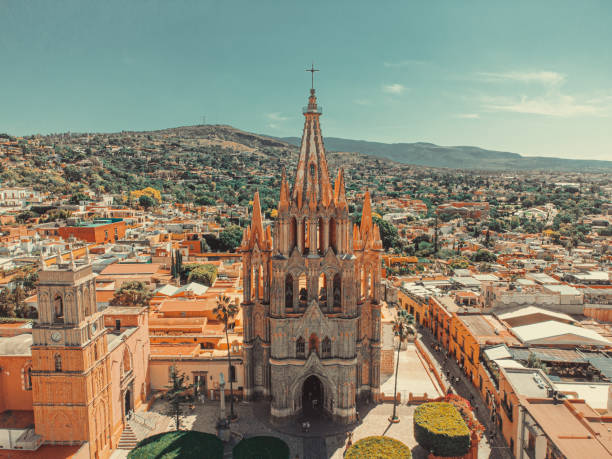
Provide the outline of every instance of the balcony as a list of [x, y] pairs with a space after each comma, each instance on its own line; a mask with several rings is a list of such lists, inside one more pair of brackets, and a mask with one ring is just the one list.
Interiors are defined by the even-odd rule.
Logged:
[[302, 109], [303, 114], [309, 113], [322, 114], [322, 106], [318, 105], [314, 107], [304, 106]]

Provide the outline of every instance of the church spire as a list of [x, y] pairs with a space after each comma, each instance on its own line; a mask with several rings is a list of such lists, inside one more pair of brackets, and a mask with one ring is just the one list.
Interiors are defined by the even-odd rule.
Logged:
[[344, 176], [343, 167], [338, 170], [337, 180], [336, 178], [334, 193], [334, 203], [337, 208], [346, 208], [347, 206]]
[[360, 231], [361, 233], [362, 239], [366, 240], [366, 236], [370, 231], [372, 227], [372, 221], [371, 200], [369, 191], [366, 191], [364, 198], [364, 202], [362, 211], [362, 215]]
[[[310, 95], [307, 106], [303, 110], [305, 121], [295, 181], [291, 196], [299, 209], [305, 203], [312, 207], [328, 207], [332, 200], [332, 191], [319, 120], [322, 110], [317, 104], [314, 87], [310, 91]], [[318, 71], [312, 67], [311, 72]]]
[[282, 173], [279, 204], [278, 207], [279, 211], [286, 210], [289, 208], [289, 199], [290, 199], [288, 186], [286, 178], [286, 172], [283, 166]]
[[261, 208], [259, 194], [256, 190], [254, 197], [253, 204], [252, 221], [251, 223], [252, 237], [257, 237], [260, 243], [264, 241], [263, 221], [261, 212]]

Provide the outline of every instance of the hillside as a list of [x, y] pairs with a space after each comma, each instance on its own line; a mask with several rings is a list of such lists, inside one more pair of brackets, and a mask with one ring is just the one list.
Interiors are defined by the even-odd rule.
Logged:
[[[430, 167], [440, 167], [462, 169], [497, 170], [533, 170], [578, 171], [612, 171], [612, 161], [582, 160], [545, 157], [528, 157], [515, 153], [495, 151], [468, 146], [440, 146], [429, 143], [396, 143], [392, 144], [330, 137], [324, 137], [326, 149], [331, 151], [356, 152], [390, 159], [402, 163]], [[294, 145], [299, 145], [301, 139], [293, 136], [279, 139]]]

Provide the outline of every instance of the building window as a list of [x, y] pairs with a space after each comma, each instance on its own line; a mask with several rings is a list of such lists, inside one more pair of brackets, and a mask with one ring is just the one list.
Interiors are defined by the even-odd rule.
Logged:
[[60, 323], [64, 322], [63, 301], [62, 297], [59, 295], [57, 295], [54, 300], [53, 304], [54, 312], [54, 322]]
[[32, 390], [32, 371], [31, 367], [28, 367], [24, 373], [25, 383], [25, 390], [30, 391], [28, 390]]
[[57, 354], [56, 354], [54, 358], [55, 364], [55, 371], [57, 372], [61, 372], [62, 370], [62, 362], [61, 355]]
[[328, 336], [323, 340], [322, 345], [322, 358], [330, 358], [331, 356], [331, 341]]
[[296, 342], [296, 356], [299, 358], [304, 358], [305, 356], [305, 342], [303, 338], [299, 337]]
[[115, 328], [118, 332], [121, 328], [121, 321], [120, 319], [116, 319], [115, 322]]
[[236, 369], [234, 365], [231, 365], [230, 368], [230, 380], [231, 382], [235, 382], [237, 381], [236, 376]]

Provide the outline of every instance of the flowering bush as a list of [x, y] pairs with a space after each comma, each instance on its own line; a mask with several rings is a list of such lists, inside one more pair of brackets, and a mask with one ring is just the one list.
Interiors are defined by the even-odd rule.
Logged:
[[432, 451], [435, 455], [445, 457], [462, 456], [466, 454], [469, 450], [471, 442], [470, 435], [470, 430], [459, 411], [453, 403], [445, 402], [430, 402], [419, 406], [415, 411], [414, 418], [414, 432], [415, 438], [419, 444], [428, 451]]
[[348, 450], [344, 459], [411, 459], [411, 450], [403, 443], [393, 438], [380, 436], [371, 436], [362, 439], [353, 444]]

